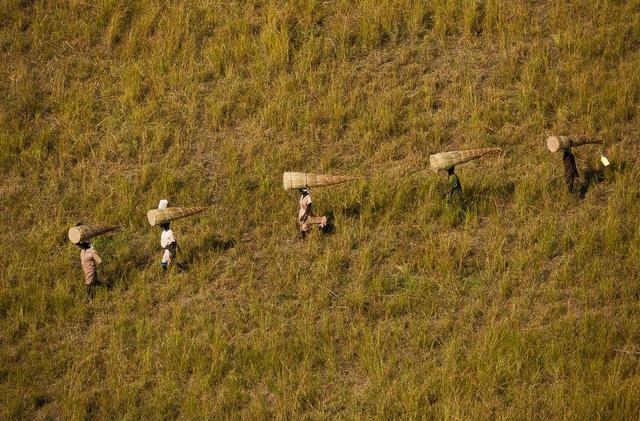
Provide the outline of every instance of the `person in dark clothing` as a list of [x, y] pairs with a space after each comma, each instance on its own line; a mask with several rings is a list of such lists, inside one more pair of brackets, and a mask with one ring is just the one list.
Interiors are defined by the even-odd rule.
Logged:
[[462, 194], [462, 188], [459, 177], [455, 172], [455, 167], [447, 168], [448, 179], [450, 187], [446, 194], [446, 213], [445, 213], [447, 221], [451, 224], [456, 225], [464, 218], [465, 209]]
[[450, 187], [450, 188], [447, 194], [449, 201], [452, 205], [462, 209], [463, 205], [462, 200], [462, 189], [461, 184], [459, 178], [455, 172], [455, 166], [448, 168], [447, 171]]
[[568, 189], [569, 193], [574, 193], [575, 189], [574, 182], [579, 176], [578, 170], [576, 164], [575, 157], [571, 152], [570, 148], [566, 148], [563, 152], [564, 172], [564, 179]]

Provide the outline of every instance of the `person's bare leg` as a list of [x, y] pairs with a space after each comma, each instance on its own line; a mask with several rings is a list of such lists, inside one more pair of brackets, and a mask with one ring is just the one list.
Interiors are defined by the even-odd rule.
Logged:
[[92, 284], [88, 284], [87, 286], [86, 284], [86, 289], [88, 302], [92, 302], [95, 296], [95, 286]]
[[307, 219], [307, 223], [309, 224], [318, 225], [321, 227], [322, 227], [327, 224], [327, 220], [326, 216], [321, 217], [313, 216], [315, 217], [310, 217]]

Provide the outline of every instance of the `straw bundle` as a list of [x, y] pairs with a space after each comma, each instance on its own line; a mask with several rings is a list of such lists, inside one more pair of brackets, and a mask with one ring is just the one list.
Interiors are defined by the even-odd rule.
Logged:
[[452, 167], [469, 161], [490, 153], [497, 152], [501, 152], [501, 148], [481, 148], [469, 150], [444, 152], [430, 155], [430, 167], [436, 172], [442, 170], [446, 170]]
[[88, 240], [92, 238], [121, 228], [121, 226], [117, 225], [96, 224], [94, 225], [81, 225], [70, 228], [68, 232], [68, 236], [70, 240], [73, 244], [77, 244]]
[[582, 137], [572, 136], [550, 136], [547, 140], [547, 146], [548, 150], [554, 153], [562, 149], [570, 148], [576, 146], [580, 146], [586, 144], [602, 144], [602, 141], [591, 139], [581, 136]]
[[285, 190], [288, 190], [306, 187], [315, 187], [328, 186], [359, 179], [363, 177], [347, 176], [337, 176], [308, 173], [290, 172], [285, 172], [283, 175], [283, 185]]
[[149, 222], [151, 226], [153, 226], [164, 223], [183, 218], [189, 216], [202, 212], [208, 208], [204, 207], [183, 208], [177, 207], [170, 207], [163, 209], [152, 209], [147, 212], [147, 217]]

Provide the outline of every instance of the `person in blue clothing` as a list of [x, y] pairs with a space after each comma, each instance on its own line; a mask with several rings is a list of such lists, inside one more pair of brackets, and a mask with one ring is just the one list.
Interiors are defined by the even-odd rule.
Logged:
[[462, 190], [461, 184], [459, 178], [455, 172], [455, 166], [448, 168], [447, 171], [450, 188], [447, 194], [448, 200], [451, 205], [456, 207], [461, 210], [463, 209]]

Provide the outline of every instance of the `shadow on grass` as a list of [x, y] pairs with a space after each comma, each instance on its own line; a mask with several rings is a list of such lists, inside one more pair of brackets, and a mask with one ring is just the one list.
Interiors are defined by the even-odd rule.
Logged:
[[584, 198], [591, 187], [599, 184], [605, 181], [605, 169], [601, 167], [596, 169], [588, 168], [584, 173], [583, 180], [579, 188], [579, 197]]
[[219, 238], [214, 234], [206, 237], [192, 249], [183, 251], [182, 249], [178, 248], [175, 259], [175, 266], [179, 273], [188, 271], [196, 256], [203, 250], [215, 250], [224, 252], [233, 248], [236, 244], [236, 240], [232, 239], [223, 239]]
[[220, 251], [226, 251], [236, 246], [236, 239], [225, 239], [218, 237], [214, 232], [205, 236], [199, 244], [198, 243], [194, 250], [204, 249], [208, 249]]
[[357, 219], [359, 219], [362, 211], [362, 205], [359, 203], [353, 203], [349, 205], [342, 209], [342, 214], [348, 218]]
[[176, 266], [179, 271], [187, 271], [195, 258], [199, 251], [204, 250], [212, 250], [225, 252], [235, 247], [236, 243], [235, 239], [222, 239], [213, 234], [207, 236], [193, 249], [188, 252], [184, 252], [178, 251], [178, 259]]
[[144, 272], [151, 267], [156, 265], [160, 266], [160, 260], [162, 256], [162, 250], [152, 250], [148, 248], [142, 243], [135, 243], [123, 251], [120, 246], [112, 245], [99, 250], [106, 264], [101, 265], [98, 270], [98, 275], [101, 282], [109, 291], [117, 287], [127, 289], [131, 279], [133, 279], [139, 274]]
[[212, 238], [204, 242], [201, 246], [201, 248], [208, 248], [216, 250], [225, 251], [235, 247], [236, 241], [233, 239], [225, 239], [225, 240], [217, 238]]
[[334, 220], [335, 220], [335, 216], [334, 211], [330, 210], [326, 212], [327, 222], [326, 224], [321, 230], [323, 234], [330, 235], [334, 234], [336, 232]]
[[484, 201], [489, 198], [496, 197], [505, 200], [510, 200], [515, 192], [515, 183], [512, 181], [506, 181], [496, 185], [479, 187], [475, 186], [471, 186], [463, 191], [464, 203], [465, 208], [471, 208]]
[[626, 160], [619, 163], [611, 163], [608, 167], [600, 166], [600, 165], [596, 168], [589, 167], [584, 171], [583, 180], [580, 186], [579, 195], [582, 199], [591, 188], [605, 181], [613, 179], [616, 174], [624, 174], [629, 168], [629, 164]]

